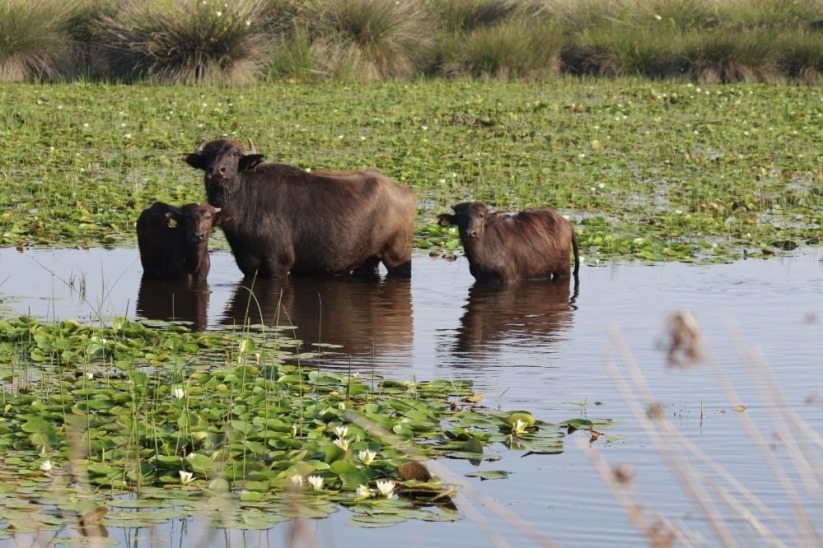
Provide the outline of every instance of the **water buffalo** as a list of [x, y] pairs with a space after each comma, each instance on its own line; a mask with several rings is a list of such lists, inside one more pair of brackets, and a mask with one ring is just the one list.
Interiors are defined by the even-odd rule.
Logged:
[[551, 208], [530, 208], [513, 215], [492, 212], [489, 206], [481, 202], [464, 202], [453, 206], [454, 214], [440, 214], [437, 219], [443, 224], [457, 225], [462, 245], [469, 263], [471, 273], [477, 281], [493, 281], [500, 282], [524, 279], [561, 278], [570, 276], [570, 247], [574, 255], [574, 277], [578, 276], [579, 264], [578, 245], [573, 225]]
[[247, 276], [283, 277], [289, 274], [379, 274], [379, 263], [383, 262], [390, 275], [410, 276], [412, 243], [416, 210], [414, 192], [373, 169], [354, 171], [309, 171], [287, 165], [263, 163], [263, 155], [257, 153], [252, 143], [247, 152], [240, 143], [232, 140], [215, 140], [202, 145], [183, 159], [190, 165], [205, 172], [205, 186], [208, 202], [223, 210], [222, 227], [240, 270]]
[[137, 231], [139, 252], [144, 271], [143, 277], [147, 279], [178, 280], [186, 280], [192, 284], [198, 284], [206, 281], [210, 265], [208, 249], [208, 241], [213, 224], [217, 221], [220, 209], [207, 204], [188, 204], [178, 208], [157, 201], [150, 207], [142, 211], [137, 221]]

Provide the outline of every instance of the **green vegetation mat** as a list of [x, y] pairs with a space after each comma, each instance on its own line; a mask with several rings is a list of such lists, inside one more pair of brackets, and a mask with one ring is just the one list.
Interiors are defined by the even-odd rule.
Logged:
[[134, 223], [140, 211], [157, 199], [175, 204], [204, 200], [202, 175], [180, 160], [200, 142], [226, 135], [254, 142], [269, 160], [313, 168], [377, 167], [416, 190], [419, 205], [416, 247], [439, 250], [459, 248], [456, 231], [435, 226], [435, 216], [461, 200], [484, 200], [503, 210], [549, 204], [575, 220], [588, 262], [618, 257], [648, 260], [723, 261], [819, 243], [823, 200], [823, 88], [745, 84], [704, 86], [627, 81], [559, 80], [548, 83], [481, 83], [430, 81], [408, 84], [276, 84], [242, 89], [89, 85], [0, 85], [2, 147], [0, 151], [3, 184], [0, 244], [22, 246], [134, 246]]
[[488, 468], [508, 449], [523, 455], [562, 453], [566, 430], [588, 429], [595, 438], [611, 421], [577, 419], [551, 425], [524, 411], [504, 412], [486, 409], [467, 381], [400, 381], [319, 370], [300, 366], [309, 355], [294, 355], [295, 340], [278, 337], [276, 330], [192, 334], [181, 328], [153, 329], [118, 317], [109, 328], [84, 326], [72, 321], [46, 324], [23, 318], [0, 322], [0, 375], [3, 387], [0, 414], [0, 539], [22, 532], [98, 525], [103, 516], [109, 526], [135, 527], [196, 515], [219, 527], [261, 529], [294, 517], [324, 518], [341, 506], [352, 512], [352, 522], [364, 526], [391, 525], [408, 519], [451, 521], [462, 518], [452, 499], [459, 488], [430, 473], [425, 462], [435, 458], [467, 459], [478, 467], [474, 474], [484, 479], [505, 479], [507, 471]]

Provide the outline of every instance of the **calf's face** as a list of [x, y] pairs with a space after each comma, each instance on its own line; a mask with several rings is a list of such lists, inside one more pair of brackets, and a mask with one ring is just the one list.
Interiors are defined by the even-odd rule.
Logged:
[[219, 222], [219, 214], [221, 210], [208, 204], [187, 204], [181, 208], [182, 226], [185, 232], [186, 240], [191, 243], [197, 244], [208, 241], [212, 227]]
[[449, 225], [457, 225], [461, 239], [464, 241], [481, 238], [484, 232], [485, 225], [487, 218], [491, 211], [490, 207], [484, 203], [480, 202], [464, 202], [452, 206], [455, 214], [442, 214], [438, 216], [439, 223]]

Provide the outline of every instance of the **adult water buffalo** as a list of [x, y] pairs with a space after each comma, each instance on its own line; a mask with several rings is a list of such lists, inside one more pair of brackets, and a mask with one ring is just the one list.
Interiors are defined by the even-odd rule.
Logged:
[[494, 281], [499, 282], [523, 279], [560, 278], [570, 276], [570, 247], [573, 251], [575, 264], [574, 277], [578, 276], [579, 264], [578, 245], [573, 225], [551, 208], [530, 208], [513, 215], [492, 212], [489, 206], [481, 202], [465, 202], [453, 206], [454, 214], [442, 214], [437, 217], [441, 223], [457, 225], [462, 245], [469, 263], [471, 273], [477, 281]]
[[383, 262], [390, 275], [410, 276], [412, 242], [416, 209], [413, 192], [374, 169], [355, 171], [307, 171], [293, 166], [262, 163], [263, 155], [257, 153], [252, 143], [247, 152], [241, 144], [232, 140], [217, 140], [206, 143], [184, 157], [188, 164], [205, 172], [205, 185], [208, 202], [223, 210], [222, 227], [240, 270], [247, 276], [282, 277], [290, 274], [379, 274], [379, 263]]
[[140, 213], [136, 226], [140, 256], [144, 271], [143, 277], [147, 279], [174, 280], [186, 280], [193, 285], [205, 282], [210, 268], [210, 261], [208, 247], [209, 236], [213, 225], [217, 220], [220, 209], [208, 204], [185, 204], [180, 209], [161, 202], [157, 202]]

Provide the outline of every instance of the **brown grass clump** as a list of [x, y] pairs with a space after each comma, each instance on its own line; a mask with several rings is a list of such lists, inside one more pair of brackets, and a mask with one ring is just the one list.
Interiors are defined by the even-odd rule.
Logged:
[[158, 83], [246, 85], [253, 83], [264, 68], [272, 48], [272, 38], [266, 23], [265, 0], [182, 0], [167, 3], [145, 2], [138, 0], [124, 0], [116, 14], [102, 17], [97, 38], [107, 46], [112, 68], [117, 77], [130, 81], [146, 79]]
[[58, 0], [8, 0], [0, 4], [0, 81], [12, 82], [35, 80], [53, 80], [59, 78], [66, 63], [70, 42], [66, 23], [74, 7], [74, 3]]

